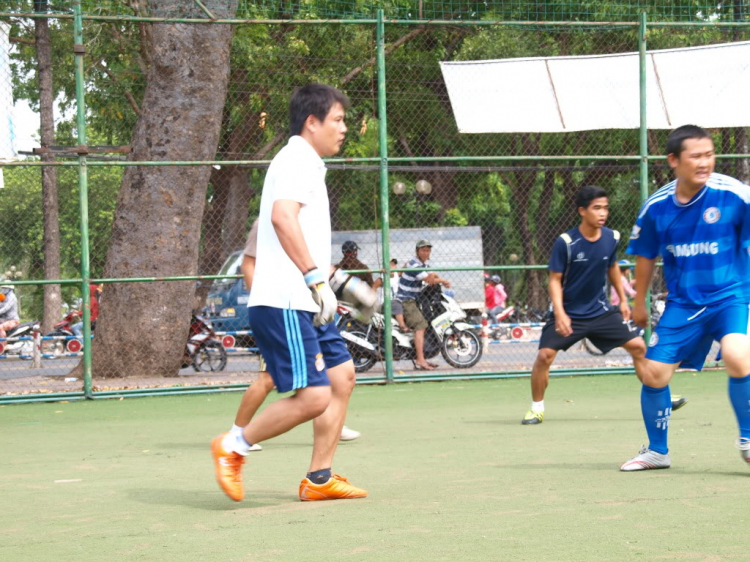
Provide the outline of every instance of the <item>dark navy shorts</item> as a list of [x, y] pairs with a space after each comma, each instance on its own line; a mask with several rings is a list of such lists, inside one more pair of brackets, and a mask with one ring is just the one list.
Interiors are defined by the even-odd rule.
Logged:
[[312, 386], [326, 386], [330, 385], [326, 370], [352, 359], [347, 348], [334, 323], [330, 323], [319, 327], [313, 326], [313, 312], [262, 306], [249, 307], [249, 317], [256, 343], [279, 393], [283, 393]]
[[680, 367], [701, 370], [714, 340], [719, 342], [725, 335], [735, 333], [748, 334], [748, 303], [736, 300], [730, 301], [704, 306], [685, 306], [668, 302], [665, 311], [652, 333], [648, 346], [646, 357], [662, 363], [680, 363]]
[[589, 319], [571, 318], [572, 335], [563, 336], [555, 331], [555, 320], [553, 315], [543, 328], [538, 349], [546, 348], [565, 352], [576, 343], [585, 338], [589, 339], [602, 353], [607, 353], [613, 349], [621, 346], [640, 335], [640, 330], [629, 322], [625, 322], [618, 308], [614, 308], [600, 315]]

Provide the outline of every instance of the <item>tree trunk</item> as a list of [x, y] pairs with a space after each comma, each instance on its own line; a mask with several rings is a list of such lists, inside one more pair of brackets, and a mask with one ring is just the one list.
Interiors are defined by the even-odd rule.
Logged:
[[[54, 145], [54, 97], [53, 93], [51, 45], [47, 18], [34, 19], [35, 27], [35, 41], [37, 56], [37, 71], [40, 102], [40, 147], [48, 147]], [[46, 279], [60, 279], [60, 250], [58, 197], [56, 175], [56, 167], [46, 166], [42, 168], [42, 182], [44, 229], [43, 237], [44, 273]], [[59, 285], [44, 285], [44, 310], [41, 329], [44, 334], [52, 331], [54, 324], [61, 319], [61, 291]], [[47, 12], [47, 0], [35, 0], [34, 7], [37, 12]], [[50, 155], [42, 155], [42, 161], [51, 161], [55, 159]]]
[[[148, 72], [141, 113], [134, 130], [132, 160], [205, 160], [214, 158], [218, 144], [229, 73], [229, 56], [233, 27], [228, 25], [156, 24], [152, 30], [152, 63]], [[195, 273], [198, 261], [200, 226], [211, 168], [207, 166], [128, 167], [125, 171], [115, 213], [110, 246], [105, 267], [105, 277], [171, 276]], [[175, 376], [180, 366], [188, 330], [194, 286], [193, 282], [110, 284], [102, 302], [93, 349], [95, 377], [116, 377], [132, 375]], [[190, 0], [169, 3], [169, 7], [182, 14], [199, 15], [198, 7]], [[233, 17], [236, 10], [236, 0], [221, 6], [212, 3], [212, 11], [219, 18]], [[153, 16], [160, 15], [159, 1], [150, 2]]]
[[244, 248], [248, 230], [246, 227], [248, 219], [250, 202], [255, 192], [250, 183], [250, 170], [245, 167], [234, 167], [230, 182], [229, 197], [225, 211], [225, 220], [223, 232], [224, 236], [224, 254], [228, 255], [234, 251]]

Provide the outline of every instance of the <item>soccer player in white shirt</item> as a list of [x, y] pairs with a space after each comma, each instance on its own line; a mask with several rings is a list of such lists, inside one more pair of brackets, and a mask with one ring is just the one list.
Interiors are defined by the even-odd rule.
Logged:
[[[288, 144], [274, 157], [265, 179], [260, 208], [256, 267], [249, 304], [249, 315], [256, 341], [279, 393], [294, 391], [293, 395], [272, 403], [246, 426], [241, 435], [226, 433], [213, 438], [212, 450], [218, 484], [231, 499], [239, 502], [244, 496], [241, 473], [245, 457], [252, 445], [279, 435], [306, 421], [313, 420], [314, 440], [311, 464], [299, 487], [300, 500], [307, 501], [367, 497], [367, 492], [350, 484], [347, 479], [332, 472], [332, 462], [344, 422], [349, 399], [355, 383], [354, 365], [343, 340], [332, 322], [337, 308], [337, 299], [328, 278], [331, 267], [331, 230], [328, 192], [324, 181], [326, 169], [322, 159], [339, 152], [347, 131], [344, 119], [349, 102], [344, 94], [332, 87], [320, 84], [310, 84], [295, 92], [290, 105], [291, 137]], [[365, 305], [374, 306], [377, 297], [365, 283], [336, 270], [331, 278], [331, 284], [360, 299]]]

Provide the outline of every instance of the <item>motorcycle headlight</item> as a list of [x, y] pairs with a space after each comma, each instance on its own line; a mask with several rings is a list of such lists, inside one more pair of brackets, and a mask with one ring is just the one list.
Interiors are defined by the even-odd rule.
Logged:
[[230, 317], [234, 317], [236, 316], [235, 309], [233, 308], [224, 308], [226, 309], [222, 309], [219, 315], [221, 317], [226, 317], [224, 318]]

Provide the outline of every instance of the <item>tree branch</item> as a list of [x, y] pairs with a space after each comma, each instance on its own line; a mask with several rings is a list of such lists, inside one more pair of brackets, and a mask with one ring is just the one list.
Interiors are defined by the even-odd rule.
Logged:
[[[121, 83], [118, 79], [107, 66], [103, 64], [105, 59], [100, 59], [95, 65], [102, 69], [107, 75], [114, 83]], [[126, 98], [137, 115], [141, 116], [141, 111], [134, 97], [130, 91], [126, 89], [124, 93]]]
[[[427, 29], [423, 27], [419, 27], [403, 36], [391, 44], [385, 51], [386, 56], [392, 53], [396, 49], [405, 43], [424, 32]], [[346, 84], [352, 80], [367, 68], [375, 65], [377, 59], [374, 57], [361, 66], [354, 69], [347, 74], [342, 80], [340, 84], [342, 86]]]
[[18, 43], [33, 46], [35, 46], [35, 41], [33, 40], [24, 39], [16, 37], [9, 37], [9, 41], [13, 43]]

